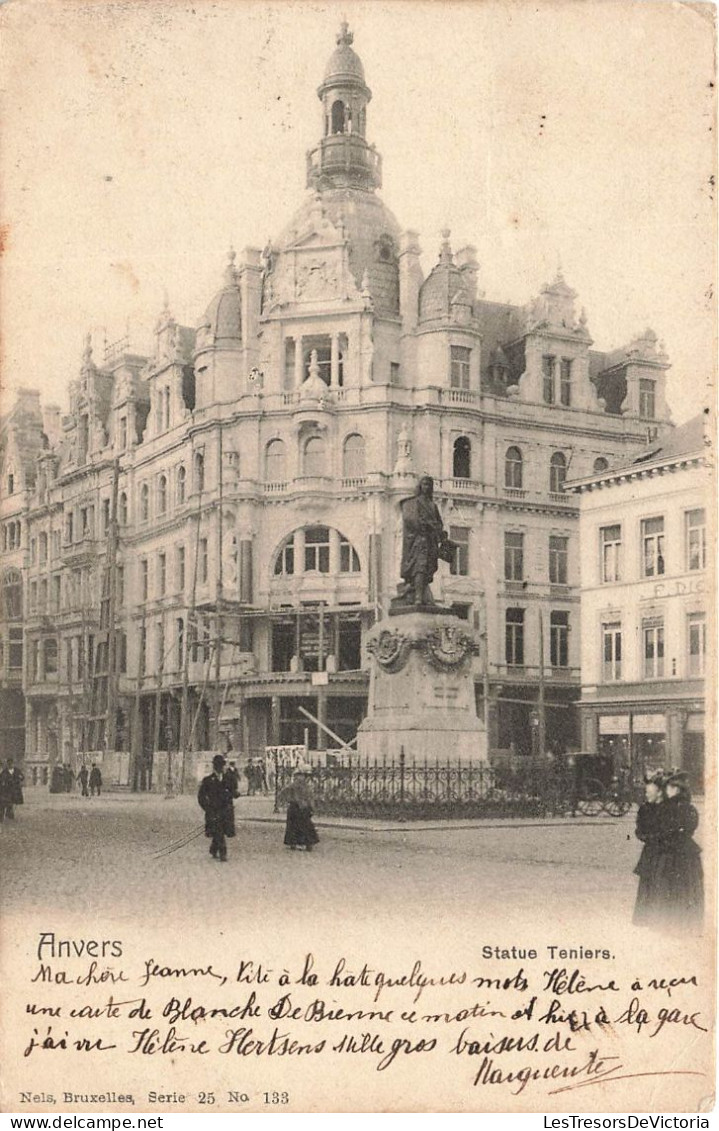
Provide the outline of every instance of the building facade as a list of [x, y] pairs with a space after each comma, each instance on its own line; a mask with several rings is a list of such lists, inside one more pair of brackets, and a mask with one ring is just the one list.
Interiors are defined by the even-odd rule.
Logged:
[[[369, 87], [345, 23], [320, 85], [319, 144], [307, 154], [305, 200], [286, 228], [262, 251], [231, 252], [222, 280], [195, 330], [178, 325], [166, 305], [157, 320], [153, 355], [141, 357], [121, 341], [96, 360], [89, 337], [65, 417], [32, 401], [31, 425], [16, 407], [2, 424], [2, 578], [8, 594], [22, 581], [20, 620], [15, 596], [4, 602], [2, 695], [23, 696], [27, 765], [43, 775], [53, 761], [72, 761], [78, 750], [117, 752], [116, 776], [143, 788], [166, 773], [173, 752], [230, 744], [237, 752], [308, 739], [313, 748], [352, 738], [365, 710], [369, 672], [362, 639], [397, 590], [401, 541], [400, 502], [428, 472], [457, 556], [434, 580], [435, 597], [481, 628], [485, 645], [475, 668], [478, 711], [487, 723], [489, 749], [528, 754], [537, 746], [536, 703], [546, 702], [547, 735], [557, 747], [576, 745], [580, 654], [578, 498], [564, 490], [565, 479], [588, 475], [623, 458], [669, 427], [665, 393], [667, 358], [651, 330], [613, 352], [594, 351], [587, 320], [561, 273], [524, 307], [485, 299], [475, 248], [453, 250], [446, 230], [434, 268], [424, 277], [417, 233], [404, 230], [381, 200], [382, 161], [368, 137]], [[17, 625], [25, 626], [18, 665]]]
[[639, 774], [658, 767], [679, 766], [687, 770], [696, 789], [703, 785], [706, 729], [705, 682], [707, 671], [707, 636], [712, 627], [708, 620], [707, 596], [712, 590], [708, 577], [707, 501], [711, 484], [703, 416], [697, 417], [610, 471], [584, 478], [572, 486], [580, 498], [580, 536], [582, 543], [582, 725], [584, 749], [612, 755]]

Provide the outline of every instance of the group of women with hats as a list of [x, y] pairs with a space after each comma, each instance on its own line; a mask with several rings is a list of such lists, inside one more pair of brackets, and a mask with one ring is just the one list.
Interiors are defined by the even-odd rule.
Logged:
[[633, 919], [635, 924], [655, 927], [659, 929], [692, 930], [700, 929], [703, 917], [703, 876], [700, 849], [692, 837], [698, 825], [698, 813], [691, 801], [688, 777], [684, 771], [657, 770], [645, 779], [645, 801], [640, 805], [637, 816], [636, 835], [644, 844], [635, 872], [640, 877]]

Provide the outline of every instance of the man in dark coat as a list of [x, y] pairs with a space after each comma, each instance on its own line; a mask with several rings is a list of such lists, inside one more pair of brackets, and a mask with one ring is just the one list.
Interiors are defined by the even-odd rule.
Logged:
[[403, 537], [400, 573], [405, 584], [403, 598], [412, 600], [415, 605], [434, 604], [429, 586], [437, 570], [439, 558], [450, 561], [455, 547], [449, 540], [438, 509], [433, 500], [433, 478], [424, 475], [419, 482], [416, 494], [402, 503]]
[[81, 786], [81, 794], [84, 798], [89, 796], [88, 789], [88, 772], [87, 767], [83, 764], [78, 774], [77, 779]]
[[11, 763], [8, 761], [0, 772], [0, 824], [6, 819], [14, 819], [13, 800], [13, 785], [12, 776], [10, 770]]
[[90, 795], [93, 797], [96, 791], [98, 796], [100, 796], [102, 783], [102, 777], [101, 772], [95, 763], [92, 763], [89, 779]]
[[224, 863], [227, 859], [226, 837], [235, 837], [233, 798], [234, 794], [233, 786], [224, 773], [226, 759], [221, 755], [215, 755], [212, 762], [213, 772], [202, 780], [198, 792], [198, 802], [205, 814], [205, 835], [211, 838], [210, 855]]
[[240, 795], [239, 784], [240, 778], [234, 761], [231, 761], [225, 770], [224, 775], [228, 782], [232, 790], [232, 794], [233, 798], [238, 798]]

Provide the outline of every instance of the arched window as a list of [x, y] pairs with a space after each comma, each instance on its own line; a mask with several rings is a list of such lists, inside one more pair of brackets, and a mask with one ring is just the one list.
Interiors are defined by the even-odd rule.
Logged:
[[3, 612], [5, 620], [17, 620], [22, 618], [23, 612], [22, 579], [19, 570], [11, 569], [6, 572], [3, 578]]
[[186, 469], [184, 465], [180, 465], [177, 470], [176, 479], [176, 499], [177, 505], [181, 505], [185, 503], [186, 495]]
[[345, 124], [346, 114], [345, 105], [341, 100], [337, 100], [332, 104], [331, 115], [331, 134], [340, 134], [345, 132]]
[[306, 442], [304, 449], [303, 472], [304, 476], [321, 476], [327, 471], [325, 455], [326, 453], [326, 448], [324, 440], [320, 436], [310, 437]]
[[566, 458], [562, 452], [556, 452], [551, 456], [550, 467], [550, 492], [556, 494], [562, 493], [564, 489], [564, 484], [566, 476]]
[[149, 488], [147, 483], [144, 483], [141, 488], [140, 493], [140, 522], [146, 522], [149, 520]]
[[204, 454], [199, 451], [195, 453], [193, 466], [194, 472], [194, 486], [196, 492], [201, 493], [204, 489]]
[[512, 489], [521, 489], [523, 484], [523, 458], [521, 450], [517, 446], [512, 446], [507, 449], [505, 457], [505, 486]]
[[127, 525], [128, 519], [128, 501], [126, 492], [121, 492], [118, 501], [118, 518], [119, 524], [123, 526]]
[[467, 437], [461, 436], [455, 440], [453, 448], [453, 477], [463, 479], [471, 479], [471, 442]]
[[607, 470], [609, 466], [609, 461], [604, 457], [598, 457], [594, 462], [593, 468], [594, 472], [598, 473]]
[[348, 436], [345, 441], [343, 451], [343, 478], [362, 478], [365, 474], [365, 444], [362, 435], [354, 433]]
[[157, 493], [158, 503], [158, 514], [165, 514], [167, 509], [167, 478], [163, 473], [158, 480], [158, 489]]
[[285, 445], [283, 441], [279, 439], [273, 439], [267, 445], [265, 455], [265, 468], [266, 482], [271, 483], [276, 483], [283, 482], [286, 477]]

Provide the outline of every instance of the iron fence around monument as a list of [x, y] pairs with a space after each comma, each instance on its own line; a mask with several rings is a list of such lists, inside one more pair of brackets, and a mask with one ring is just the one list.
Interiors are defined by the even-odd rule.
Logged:
[[[402, 755], [396, 760], [362, 760], [354, 758], [347, 764], [306, 763], [314, 813], [319, 816], [378, 817], [409, 820], [435, 818], [440, 819], [575, 816], [621, 815], [629, 809], [633, 799], [625, 784], [614, 779], [608, 784], [579, 778], [572, 764], [525, 759], [522, 765], [494, 766], [490, 764], [449, 759], [435, 762], [419, 762]], [[277, 810], [282, 806], [295, 770], [278, 762], [275, 768], [275, 796]]]

